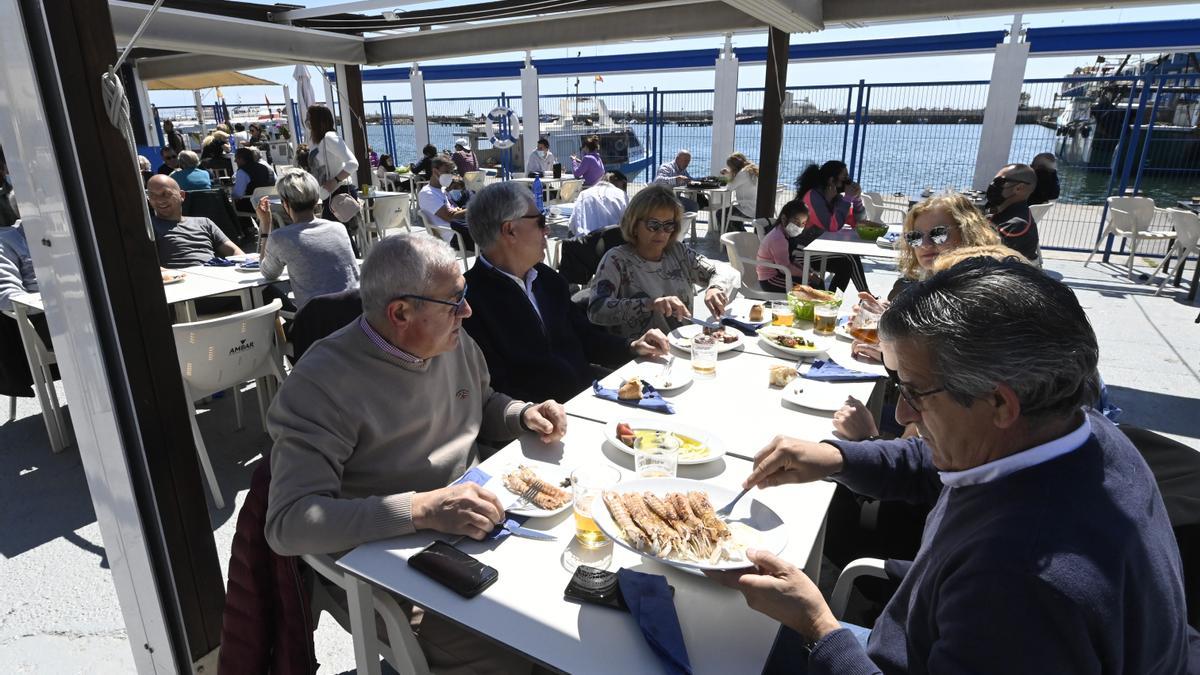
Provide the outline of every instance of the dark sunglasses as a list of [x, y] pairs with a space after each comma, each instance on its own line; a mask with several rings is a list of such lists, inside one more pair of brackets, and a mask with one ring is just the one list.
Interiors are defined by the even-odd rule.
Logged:
[[884, 367], [889, 379], [897, 388], [901, 396], [908, 405], [915, 411], [919, 413], [923, 411], [920, 404], [920, 399], [938, 393], [945, 391], [945, 387], [939, 387], [923, 391], [917, 391], [907, 384], [903, 383], [900, 379], [897, 371], [890, 368], [885, 365]]
[[415, 294], [409, 294], [398, 296], [394, 299], [405, 299], [410, 298], [438, 304], [446, 305], [452, 307], [451, 313], [455, 316], [461, 313], [462, 308], [466, 301], [467, 291], [467, 285], [464, 283], [464, 288], [458, 295], [456, 301], [449, 301], [437, 299]]
[[943, 245], [948, 242], [950, 235], [950, 227], [946, 225], [940, 225], [932, 228], [927, 235], [919, 231], [912, 231], [904, 233], [904, 240], [909, 246], [914, 248], [924, 246], [924, 243], [927, 239], [932, 245], [937, 246]]
[[540, 213], [528, 214], [521, 217], [521, 219], [536, 219], [539, 229], [546, 230], [548, 226], [545, 214], [538, 212]]
[[661, 221], [653, 219], [648, 219], [644, 221], [645, 227], [651, 232], [656, 233], [660, 231], [664, 231], [668, 233], [674, 233], [678, 228], [678, 224], [675, 220]]

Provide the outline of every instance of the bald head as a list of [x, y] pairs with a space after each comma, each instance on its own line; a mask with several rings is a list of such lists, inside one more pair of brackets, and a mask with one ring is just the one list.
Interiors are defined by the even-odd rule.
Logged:
[[1002, 211], [1012, 205], [1018, 203], [1027, 202], [1035, 187], [1037, 180], [1035, 171], [1028, 164], [1011, 164], [1003, 167], [996, 175], [992, 185], [999, 187], [1002, 201], [993, 204], [989, 195], [989, 204], [997, 211]]
[[178, 221], [182, 218], [182, 206], [185, 196], [177, 182], [168, 176], [160, 174], [156, 174], [150, 178], [147, 184], [148, 201], [156, 214], [162, 219]]

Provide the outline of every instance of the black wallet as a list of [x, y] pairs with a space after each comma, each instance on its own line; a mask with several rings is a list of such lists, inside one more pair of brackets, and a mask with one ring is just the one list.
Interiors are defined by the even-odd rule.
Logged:
[[498, 579], [498, 571], [494, 568], [484, 564], [450, 544], [440, 540], [434, 542], [418, 553], [408, 559], [408, 565], [464, 597], [469, 598], [476, 596]]

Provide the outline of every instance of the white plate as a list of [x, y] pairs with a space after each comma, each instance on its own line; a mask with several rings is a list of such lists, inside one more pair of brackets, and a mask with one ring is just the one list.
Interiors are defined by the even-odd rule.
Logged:
[[[694, 378], [688, 361], [681, 361], [677, 358], [664, 378], [663, 373], [663, 364], [651, 361], [645, 362], [637, 365], [632, 374], [652, 386], [661, 393], [679, 389], [691, 383]], [[601, 385], [606, 388], [617, 389], [623, 384], [626, 378], [616, 374], [612, 374], [601, 380]]]
[[[778, 556], [787, 545], [787, 535], [783, 520], [770, 507], [748, 495], [738, 503], [731, 517], [731, 523], [735, 538], [749, 547], [768, 551]], [[650, 478], [618, 483], [612, 490], [619, 492], [652, 492], [661, 497], [670, 492], [702, 491], [706, 493], [714, 509], [719, 509], [731, 501], [738, 493], [734, 490], [694, 480], [674, 478]], [[743, 569], [753, 565], [747, 561], [723, 561], [714, 565], [709, 564], [661, 558], [636, 549], [625, 541], [607, 509], [601, 499], [593, 509], [593, 517], [598, 527], [611, 539], [619, 545], [643, 556], [685, 570], [722, 570]]]
[[179, 274], [169, 278], [162, 280], [163, 285], [168, 285], [178, 283], [186, 280], [188, 274], [184, 273], [179, 273]]
[[[746, 305], [735, 309], [729, 309], [725, 312], [724, 317], [729, 317], [748, 324], [755, 325], [761, 324], [766, 325], [770, 323], [770, 319], [751, 320], [749, 314], [751, 305]], [[766, 306], [766, 301], [752, 304], [758, 304], [763, 306], [764, 317], [767, 316], [768, 309]]]
[[797, 378], [784, 387], [782, 397], [784, 401], [813, 410], [835, 412], [841, 408], [846, 401], [847, 395], [844, 389], [835, 384]]
[[[759, 337], [760, 343], [778, 352], [792, 357], [809, 358], [823, 355], [827, 352], [831, 341], [827, 338], [813, 335], [813, 330], [771, 326], [759, 330]], [[793, 348], [782, 346], [769, 338], [776, 335], [790, 335], [804, 338], [813, 342], [815, 347]]]
[[616, 430], [619, 423], [625, 423], [635, 430], [642, 429], [663, 431], [689, 437], [708, 447], [708, 455], [678, 460], [679, 465], [690, 465], [707, 463], [720, 458], [725, 454], [725, 445], [718, 437], [711, 433], [691, 426], [660, 418], [632, 417], [607, 424], [605, 430], [606, 441], [618, 449], [630, 455], [634, 454], [633, 448], [620, 441]]
[[[515, 508], [512, 506], [521, 500], [518, 495], [505, 488], [502, 477], [522, 464], [534, 471], [539, 477], [561, 488], [562, 481], [570, 476], [570, 470], [554, 465], [532, 461], [524, 461], [508, 465], [491, 477], [483, 487], [497, 495], [509, 514], [532, 517], [546, 517], [556, 515], [570, 508], [573, 500], [569, 499], [563, 506], [552, 510], [542, 509], [532, 504], [521, 508]], [[569, 494], [571, 489], [564, 488]]]
[[[696, 324], [689, 324], [671, 331], [668, 335], [668, 340], [672, 346], [690, 355], [691, 345], [691, 338], [697, 334], [701, 333], [704, 327]], [[718, 353], [723, 353], [737, 348], [742, 345], [743, 334], [735, 328], [725, 327], [726, 334], [737, 336], [737, 341], [727, 343], [718, 341], [717, 346]]]
[[852, 341], [855, 339], [849, 332], [849, 326], [851, 321], [851, 317], [847, 316], [838, 317], [838, 321], [834, 332], [837, 337], [847, 340]]
[[260, 266], [250, 267], [246, 267], [239, 265], [234, 268], [239, 272], [246, 273], [260, 273]]
[[876, 245], [882, 248], [889, 249], [895, 249], [899, 247], [900, 238], [893, 239], [889, 239], [889, 235], [884, 235], [875, 240]]

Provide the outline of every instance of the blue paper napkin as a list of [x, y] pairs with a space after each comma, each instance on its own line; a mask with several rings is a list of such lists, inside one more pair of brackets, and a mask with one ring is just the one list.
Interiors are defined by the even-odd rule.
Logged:
[[664, 576], [647, 574], [623, 568], [617, 572], [621, 593], [630, 612], [637, 621], [647, 642], [655, 653], [666, 673], [691, 675], [692, 671], [671, 592]]
[[248, 260], [239, 264], [240, 269], [260, 269], [260, 260]]
[[203, 263], [203, 266], [212, 267], [229, 267], [234, 266], [238, 264], [223, 257], [215, 257]]
[[[452, 484], [455, 485], [468, 482], [475, 483], [482, 486], [488, 482], [491, 478], [490, 474], [477, 467], [473, 467]], [[487, 538], [489, 540], [497, 540], [502, 539], [512, 534], [501, 525], [497, 525]], [[529, 518], [524, 516], [506, 516], [506, 524], [512, 527], [521, 526]]]
[[751, 336], [757, 335], [758, 329], [770, 323], [769, 321], [753, 322], [744, 322], [732, 317], [723, 317], [720, 321], [721, 324], [733, 327], [746, 335]]
[[822, 360], [818, 359], [813, 362], [809, 370], [802, 376], [808, 379], [819, 381], [835, 382], [868, 381], [878, 379], [878, 375], [843, 367], [831, 360]]
[[643, 382], [643, 397], [637, 401], [620, 399], [617, 390], [602, 387], [598, 380], [593, 382], [593, 390], [596, 396], [604, 399], [644, 409], [667, 414], [674, 414], [675, 410], [672, 404], [664, 400], [659, 392], [653, 387], [647, 383]]

